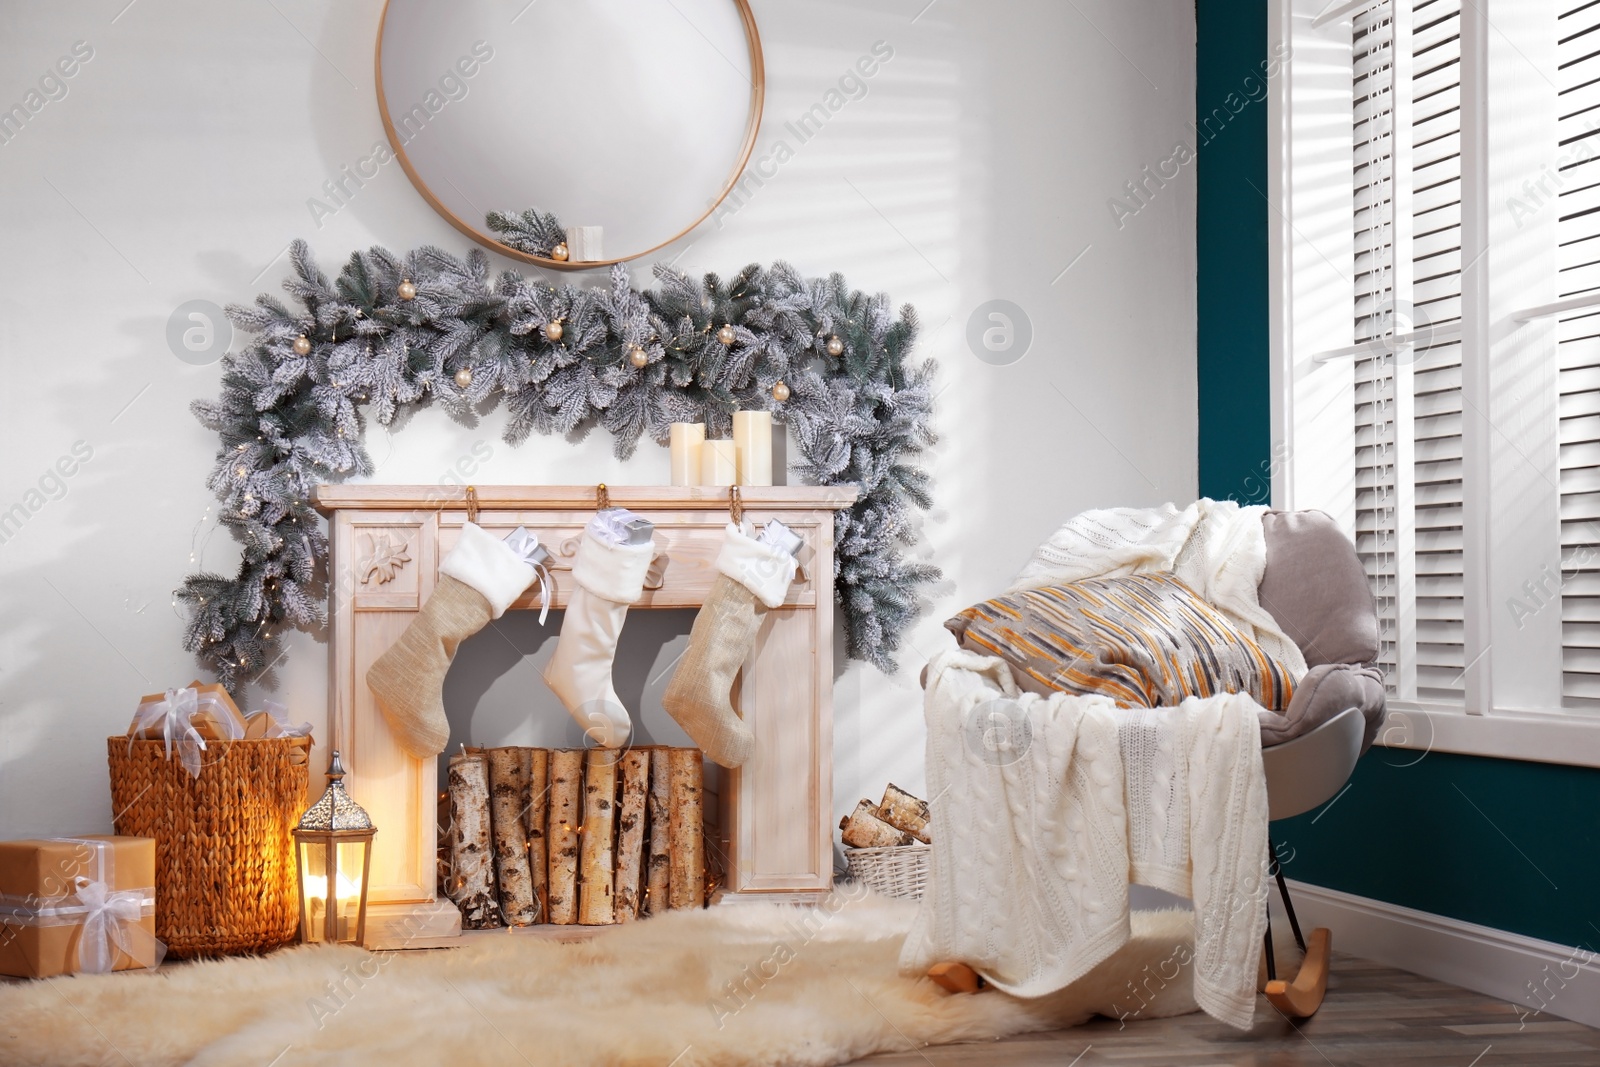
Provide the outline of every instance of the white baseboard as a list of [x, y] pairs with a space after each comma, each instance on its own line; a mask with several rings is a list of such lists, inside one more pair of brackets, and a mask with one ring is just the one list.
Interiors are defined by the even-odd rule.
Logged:
[[[1302, 929], [1325, 926], [1331, 929], [1333, 949], [1528, 1007], [1526, 1023], [1560, 1017], [1600, 1028], [1600, 955], [1586, 949], [1570, 947], [1292, 880], [1288, 881]], [[1272, 896], [1274, 923], [1282, 921], [1281, 904], [1275, 891]]]

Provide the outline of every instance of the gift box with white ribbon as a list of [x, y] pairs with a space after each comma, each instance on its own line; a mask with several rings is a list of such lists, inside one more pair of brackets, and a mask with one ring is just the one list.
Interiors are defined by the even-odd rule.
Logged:
[[152, 694], [142, 697], [127, 733], [131, 745], [134, 740], [164, 740], [169, 760], [175, 751], [192, 776], [199, 777], [207, 742], [238, 740], [247, 736], [247, 723], [227, 691], [219, 684], [205, 684], [195, 681], [185, 688], [167, 690], [165, 694]]
[[86, 837], [0, 841], [0, 974], [39, 978], [78, 973], [97, 973], [158, 966], [165, 952], [155, 936], [155, 841], [150, 838], [88, 834]]

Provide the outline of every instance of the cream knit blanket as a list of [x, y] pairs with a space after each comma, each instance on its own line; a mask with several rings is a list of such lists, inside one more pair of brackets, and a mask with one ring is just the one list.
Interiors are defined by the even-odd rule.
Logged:
[[1004, 661], [952, 649], [938, 654], [928, 666], [925, 701], [928, 790], [933, 798], [930, 869], [918, 916], [901, 952], [901, 971], [915, 974], [944, 959], [965, 962], [1012, 996], [1037, 997], [1065, 987], [1126, 942], [1130, 934], [1128, 885], [1139, 881], [1193, 899], [1195, 910], [1194, 994], [1202, 1010], [1237, 1028], [1250, 1027], [1265, 918], [1267, 807], [1256, 704], [1241, 694], [1188, 699], [1179, 708], [1120, 710], [1108, 698], [1058, 694], [1048, 698], [1019, 691]]
[[1120, 508], [1088, 510], [1067, 521], [1034, 554], [1007, 592], [1100, 577], [1152, 572], [1171, 572], [1224, 615], [1299, 680], [1307, 671], [1303, 653], [1258, 602], [1257, 589], [1267, 563], [1262, 521], [1266, 506], [1242, 507], [1235, 502], [1202, 498], [1180, 511], [1171, 502], [1154, 508]]

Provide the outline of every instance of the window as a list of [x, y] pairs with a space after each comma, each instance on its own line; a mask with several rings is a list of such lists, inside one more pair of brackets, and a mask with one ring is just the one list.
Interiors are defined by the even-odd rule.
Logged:
[[1393, 722], [1386, 743], [1600, 766], [1600, 0], [1278, 0], [1271, 9], [1273, 47], [1287, 58], [1271, 95], [1273, 310], [1274, 444], [1287, 458], [1273, 485], [1276, 506], [1328, 510], [1352, 535], [1375, 594]]
[[1463, 669], [1460, 352], [1461, 348], [1460, 0], [1418, 2], [1406, 27], [1387, 3], [1355, 15], [1352, 28], [1352, 151], [1354, 270], [1355, 410], [1356, 543], [1373, 585], [1380, 621], [1380, 658], [1392, 696], [1461, 702]]
[[[1600, 707], [1600, 308], [1584, 308], [1560, 318], [1558, 329], [1560, 412], [1560, 499], [1563, 584], [1562, 588], [1563, 698], [1569, 706]], [[1558, 169], [1557, 296], [1561, 301], [1600, 295], [1600, 104], [1600, 2], [1563, 4], [1557, 19], [1558, 104], [1555, 154], [1569, 160]]]

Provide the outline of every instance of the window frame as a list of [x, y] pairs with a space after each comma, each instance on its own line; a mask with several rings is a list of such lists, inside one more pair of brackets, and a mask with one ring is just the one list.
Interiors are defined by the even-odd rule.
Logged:
[[[1532, 615], [1515, 615], [1508, 608], [1545, 564], [1561, 571], [1559, 407], [1556, 318], [1556, 209], [1518, 216], [1494, 207], [1543, 170], [1555, 149], [1555, 0], [1464, 0], [1461, 8], [1462, 280], [1463, 704], [1393, 699], [1380, 745], [1600, 768], [1600, 709], [1563, 709], [1560, 590]], [[1268, 93], [1268, 190], [1271, 437], [1274, 458], [1273, 507], [1324, 510], [1354, 537], [1354, 359], [1337, 357], [1355, 351], [1351, 293], [1354, 259], [1351, 122], [1351, 16], [1378, 1], [1268, 0], [1268, 46], [1283, 64]], [[1331, 411], [1350, 412], [1350, 419], [1324, 417]]]

